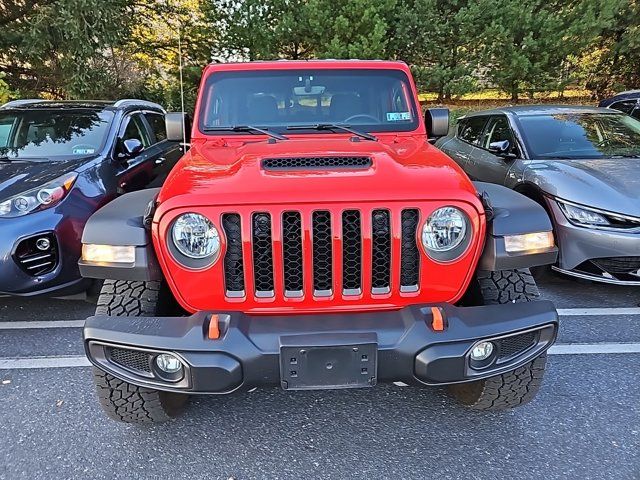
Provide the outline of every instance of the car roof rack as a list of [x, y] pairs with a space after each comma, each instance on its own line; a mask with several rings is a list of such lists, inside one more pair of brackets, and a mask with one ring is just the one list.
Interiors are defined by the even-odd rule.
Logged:
[[165, 112], [164, 108], [160, 105], [156, 103], [144, 100], [134, 99], [123, 99], [116, 101], [113, 105], [114, 108], [118, 108], [130, 106], [148, 107], [149, 108], [159, 109], [164, 112]]
[[16, 100], [10, 101], [0, 106], [0, 109], [11, 108], [17, 107], [25, 105], [46, 102], [48, 102], [48, 100], [38, 99], [19, 99], [21, 100]]

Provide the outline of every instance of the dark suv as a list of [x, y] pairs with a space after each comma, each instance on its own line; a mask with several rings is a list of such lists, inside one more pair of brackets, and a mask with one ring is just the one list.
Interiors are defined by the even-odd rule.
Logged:
[[88, 281], [80, 277], [77, 264], [81, 251], [81, 236], [86, 220], [97, 210], [119, 194], [161, 184], [169, 171], [181, 155], [181, 143], [168, 141], [165, 129], [165, 111], [157, 104], [139, 100], [101, 101], [68, 101], [18, 100], [0, 106], [0, 233], [0, 293], [16, 295], [51, 294], [62, 295], [78, 293], [89, 287]]
[[622, 92], [612, 97], [602, 100], [599, 104], [599, 106], [613, 109], [621, 111], [635, 118], [640, 120], [640, 90], [631, 90], [629, 91]]

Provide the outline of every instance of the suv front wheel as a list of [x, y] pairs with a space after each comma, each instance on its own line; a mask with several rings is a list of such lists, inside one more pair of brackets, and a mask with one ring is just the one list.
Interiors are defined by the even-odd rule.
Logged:
[[[179, 415], [188, 401], [189, 396], [185, 394], [159, 391], [130, 384], [94, 367], [93, 372], [94, 381], [101, 406], [110, 418], [127, 423], [149, 423], [166, 421]], [[163, 283], [151, 281], [137, 281], [105, 280], [97, 302], [96, 315], [129, 316], [155, 316], [170, 315], [174, 309], [171, 293]]]
[[[511, 408], [527, 403], [535, 397], [541, 385], [546, 363], [546, 354], [543, 354], [530, 362], [512, 371], [490, 378], [471, 382], [452, 385], [448, 387], [449, 391], [460, 403], [477, 410], [499, 410]], [[478, 272], [475, 283], [472, 287], [477, 302], [481, 305], [489, 305], [527, 302], [537, 300], [540, 296], [536, 283], [528, 269], [491, 272]]]

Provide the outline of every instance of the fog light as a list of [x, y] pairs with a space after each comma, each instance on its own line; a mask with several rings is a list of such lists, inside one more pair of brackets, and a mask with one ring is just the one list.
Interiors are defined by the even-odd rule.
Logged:
[[520, 235], [504, 236], [505, 248], [508, 253], [526, 252], [533, 253], [550, 249], [555, 246], [554, 237], [552, 232], [538, 232], [536, 233], [532, 233]]
[[50, 247], [50, 240], [45, 237], [41, 237], [43, 238], [39, 238], [36, 242], [36, 246], [39, 250], [44, 251], [48, 250]]
[[490, 357], [494, 350], [494, 346], [492, 342], [481, 341], [475, 344], [472, 349], [470, 356], [472, 360], [477, 361], [481, 361], [485, 360]]
[[158, 368], [162, 371], [168, 374], [173, 374], [179, 372], [182, 368], [182, 363], [178, 358], [171, 354], [164, 353], [157, 356], [155, 361]]

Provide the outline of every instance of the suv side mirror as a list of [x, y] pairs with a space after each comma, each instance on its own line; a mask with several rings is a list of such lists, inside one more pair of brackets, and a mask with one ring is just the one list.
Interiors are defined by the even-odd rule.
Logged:
[[[190, 143], [191, 123], [188, 114], [180, 112], [172, 112], [165, 115], [165, 121], [167, 136], [167, 140], [172, 141]], [[187, 136], [183, 141], [183, 134]]]
[[122, 142], [122, 147], [123, 153], [126, 158], [133, 158], [137, 156], [144, 148], [142, 142], [138, 139], [133, 138], [131, 139], [127, 139]]
[[430, 140], [446, 136], [449, 131], [449, 109], [445, 108], [433, 108], [425, 110], [425, 123], [428, 136]]
[[511, 145], [509, 140], [500, 141], [492, 142], [489, 145], [488, 150], [495, 155], [507, 159], [515, 159], [516, 155], [510, 151]]

